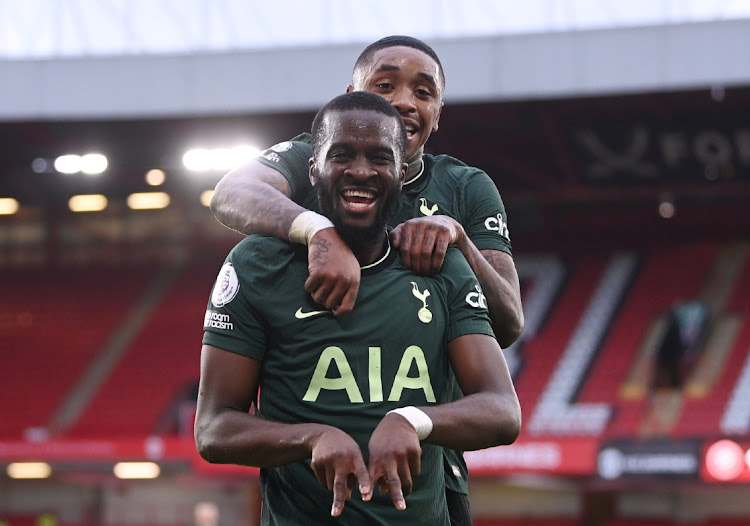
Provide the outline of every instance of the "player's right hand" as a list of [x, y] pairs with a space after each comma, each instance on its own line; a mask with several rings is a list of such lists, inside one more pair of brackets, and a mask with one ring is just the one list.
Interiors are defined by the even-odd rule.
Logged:
[[312, 453], [311, 467], [321, 485], [333, 492], [333, 502], [331, 510], [331, 516], [339, 516], [343, 511], [345, 500], [350, 498], [355, 483], [358, 483], [363, 500], [370, 500], [372, 493], [369, 474], [360, 449], [356, 442], [347, 433], [332, 427], [320, 435], [313, 446]]
[[326, 228], [317, 232], [311, 239], [308, 245], [308, 264], [309, 276], [305, 283], [305, 289], [312, 297], [315, 302], [332, 311], [335, 316], [349, 312], [353, 309], [359, 291], [361, 275], [360, 266], [358, 261], [346, 243], [339, 237], [334, 228]]

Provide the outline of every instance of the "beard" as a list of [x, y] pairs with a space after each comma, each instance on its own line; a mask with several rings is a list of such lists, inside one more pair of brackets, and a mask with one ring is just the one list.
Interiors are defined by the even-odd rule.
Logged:
[[396, 214], [400, 205], [401, 185], [395, 187], [390, 193], [385, 196], [383, 204], [376, 214], [375, 219], [371, 225], [362, 227], [345, 224], [334, 206], [331, 191], [319, 183], [316, 188], [320, 212], [332, 221], [337, 232], [344, 242], [353, 249], [364, 248], [381, 241], [389, 220]]

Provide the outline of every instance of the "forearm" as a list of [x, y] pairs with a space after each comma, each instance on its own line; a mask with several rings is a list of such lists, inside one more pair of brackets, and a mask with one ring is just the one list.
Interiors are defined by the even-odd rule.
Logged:
[[469, 238], [465, 236], [458, 246], [477, 277], [483, 292], [486, 298], [493, 331], [499, 344], [503, 348], [507, 348], [518, 339], [522, 332], [524, 324], [524, 319], [520, 294], [520, 287], [516, 271], [512, 259], [504, 253], [497, 251], [487, 250], [480, 252]]
[[521, 411], [516, 397], [484, 392], [467, 396], [453, 402], [436, 406], [420, 407], [433, 421], [433, 429], [425, 442], [456, 450], [469, 451], [510, 444], [516, 440], [520, 431], [521, 421]]
[[258, 467], [274, 467], [310, 458], [314, 442], [320, 437], [326, 427], [318, 424], [284, 424], [265, 420], [243, 412], [227, 409], [209, 418], [199, 418], [195, 430], [195, 438], [199, 453], [205, 460], [211, 463], [244, 465]]
[[[217, 184], [210, 205], [211, 209], [217, 219], [227, 227], [247, 235], [255, 233], [268, 235], [287, 240], [291, 223], [298, 215], [306, 210], [290, 199], [291, 191], [289, 184], [280, 173], [274, 172], [256, 161], [228, 172]], [[265, 170], [258, 175], [254, 172]]]

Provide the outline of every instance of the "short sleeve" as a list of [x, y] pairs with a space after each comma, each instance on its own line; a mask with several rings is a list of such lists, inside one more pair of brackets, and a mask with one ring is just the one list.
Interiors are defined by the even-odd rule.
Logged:
[[278, 171], [286, 178], [290, 185], [292, 193], [292, 200], [299, 204], [304, 204], [311, 192], [312, 187], [309, 178], [309, 160], [312, 155], [312, 149], [309, 143], [309, 134], [301, 134], [288, 141], [281, 142], [265, 150], [257, 159], [261, 163]]
[[477, 248], [481, 250], [497, 250], [512, 254], [507, 214], [501, 197], [496, 185], [486, 173], [478, 169], [472, 169], [471, 173], [467, 179], [462, 194], [463, 205], [462, 224], [467, 234]]
[[458, 249], [451, 247], [448, 252], [444, 263], [439, 275], [445, 286], [447, 293], [449, 320], [446, 336], [446, 341], [450, 341], [460, 336], [471, 334], [483, 334], [495, 337], [491, 328], [487, 302], [476, 277], [467, 262]]
[[203, 344], [209, 345], [262, 361], [267, 345], [268, 336], [264, 319], [254, 305], [262, 305], [262, 298], [251, 298], [253, 288], [243, 276], [244, 265], [242, 259], [235, 248], [225, 261], [219, 272], [208, 302], [204, 320]]

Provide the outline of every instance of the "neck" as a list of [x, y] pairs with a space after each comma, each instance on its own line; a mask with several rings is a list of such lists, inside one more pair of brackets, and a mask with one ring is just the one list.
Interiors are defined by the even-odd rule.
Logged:
[[376, 263], [389, 253], [390, 247], [388, 240], [387, 233], [383, 229], [383, 234], [377, 239], [369, 241], [361, 246], [356, 246], [350, 245], [352, 252], [357, 259], [361, 268], [363, 268]]
[[410, 159], [408, 161], [408, 166], [406, 175], [405, 182], [410, 182], [414, 178], [421, 173], [422, 165], [423, 148], [420, 148], [418, 152]]

